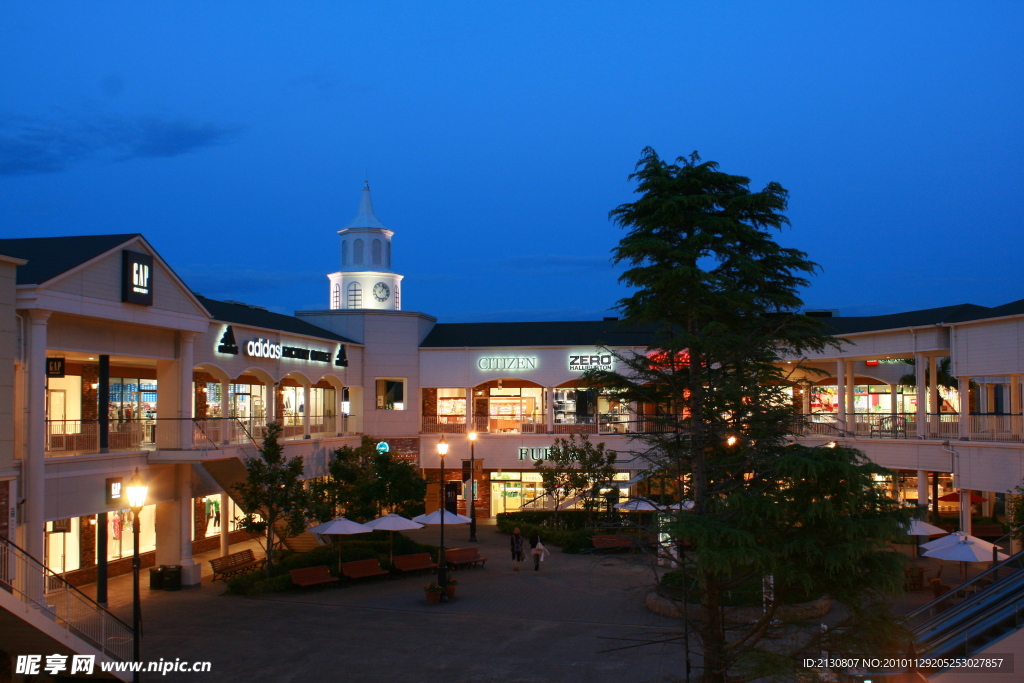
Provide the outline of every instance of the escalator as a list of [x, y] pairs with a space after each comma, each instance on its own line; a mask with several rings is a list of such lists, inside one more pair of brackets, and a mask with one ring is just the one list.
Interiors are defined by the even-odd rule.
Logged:
[[[235, 485], [245, 481], [247, 474], [246, 467], [238, 457], [219, 460], [207, 461], [202, 462], [203, 468], [209, 473], [223, 490], [228, 493], [244, 512], [248, 512], [239, 502], [234, 494]], [[294, 537], [286, 537], [281, 541], [284, 547], [293, 552], [300, 553], [309, 551], [323, 544], [319, 537], [309, 532], [304, 532]], [[279, 521], [275, 526], [275, 531], [280, 532], [285, 527], [285, 522]], [[276, 537], [281, 538], [279, 532]]]
[[907, 621], [917, 638], [919, 656], [930, 658], [963, 657], [998, 650], [1000, 641], [1014, 634], [1024, 626], [1024, 551], [1014, 555], [971, 580], [955, 588], [907, 616]]

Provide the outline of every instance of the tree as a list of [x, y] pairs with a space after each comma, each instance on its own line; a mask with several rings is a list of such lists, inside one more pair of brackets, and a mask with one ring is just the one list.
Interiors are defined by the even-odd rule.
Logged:
[[[783, 388], [790, 382], [779, 360], [838, 345], [815, 319], [801, 314], [798, 291], [817, 268], [803, 252], [779, 246], [770, 233], [786, 225], [787, 191], [774, 181], [758, 192], [751, 192], [748, 178], [724, 174], [715, 162], [703, 162], [696, 153], [668, 164], [648, 147], [630, 178], [638, 181], [639, 200], [616, 207], [610, 217], [629, 231], [613, 252], [614, 260], [629, 265], [620, 281], [636, 290], [618, 303], [625, 324], [652, 326], [655, 335], [646, 355], [617, 354], [617, 370], [589, 372], [587, 380], [620, 392], [622, 398], [645, 406], [646, 431], [637, 438], [652, 469], [676, 475], [679, 493], [692, 497], [692, 511], [680, 512], [668, 531], [694, 546], [682, 567], [683, 583], [700, 606], [695, 622], [702, 647], [704, 682], [723, 682], [730, 676], [777, 675], [799, 669], [795, 653], [813, 645], [812, 638], [780, 640], [776, 637], [783, 604], [825, 591], [848, 607], [850, 616], [844, 623], [844, 643], [830, 642], [830, 649], [859, 647], [894, 637], [898, 629], [878, 600], [901, 584], [901, 559], [884, 547], [910, 515], [873, 486], [872, 476], [883, 471], [849, 448], [810, 448], [792, 443], [794, 410]], [[727, 625], [729, 593], [774, 577], [774, 591], [766, 591], [764, 615], [753, 624]]]
[[[937, 364], [937, 378], [938, 386], [942, 387], [948, 390], [958, 390], [958, 379], [951, 374], [951, 358], [947, 356], [941, 359]], [[908, 373], [901, 376], [898, 382], [900, 385], [908, 387], [916, 387], [917, 383], [917, 378], [916, 373]], [[929, 362], [924, 369], [926, 385], [930, 384], [930, 376], [931, 368]], [[916, 359], [911, 358], [901, 361], [912, 366], [916, 365]], [[964, 400], [964, 405], [966, 408], [966, 403]]]
[[565, 501], [577, 495], [584, 495], [584, 508], [591, 511], [595, 504], [595, 493], [602, 486], [612, 481], [615, 473], [616, 452], [612, 451], [605, 451], [605, 443], [591, 444], [586, 435], [581, 435], [578, 444], [574, 434], [567, 438], [556, 438], [546, 461], [537, 461], [536, 467], [544, 483], [545, 488], [552, 496], [555, 502], [555, 517], [557, 521], [559, 506]]
[[336, 450], [328, 466], [329, 476], [311, 484], [311, 497], [315, 500], [315, 516], [322, 521], [330, 520], [340, 511], [354, 521], [364, 522], [390, 512], [409, 517], [421, 514], [424, 510], [423, 500], [426, 492], [426, 483], [412, 464], [393, 456], [390, 452], [379, 453], [376, 448], [376, 440], [364, 435], [359, 447], [346, 446]]
[[248, 532], [265, 536], [266, 569], [267, 576], [271, 575], [273, 564], [273, 546], [275, 534], [280, 539], [298, 535], [306, 529], [308, 498], [301, 478], [304, 471], [303, 457], [285, 458], [278, 439], [282, 429], [280, 423], [269, 423], [258, 456], [245, 459], [247, 474], [245, 481], [235, 486], [240, 506], [246, 512], [239, 520], [240, 526]]

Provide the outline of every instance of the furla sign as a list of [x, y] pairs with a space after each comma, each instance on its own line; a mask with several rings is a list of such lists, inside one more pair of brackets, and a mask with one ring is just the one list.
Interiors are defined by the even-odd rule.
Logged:
[[153, 305], [153, 287], [154, 261], [152, 255], [124, 250], [122, 254], [122, 302], [148, 306]]

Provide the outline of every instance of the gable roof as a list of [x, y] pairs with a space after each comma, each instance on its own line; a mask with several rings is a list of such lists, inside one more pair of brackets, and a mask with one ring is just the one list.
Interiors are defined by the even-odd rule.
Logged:
[[210, 313], [215, 320], [227, 323], [244, 325], [351, 344], [358, 343], [347, 338], [296, 317], [272, 312], [264, 309], [240, 303], [214, 300], [195, 294], [197, 298]]
[[1020, 314], [1024, 314], [1024, 299], [995, 307], [988, 307], [971, 304], [964, 304], [875, 316], [821, 318], [829, 333], [839, 335], [935, 325], [959, 323]]
[[621, 327], [618, 320], [597, 321], [521, 322], [495, 323], [437, 323], [421, 344], [421, 348], [500, 347], [536, 346], [540, 347], [579, 346], [595, 346], [599, 344], [621, 347], [646, 347], [653, 338], [654, 326]]
[[97, 257], [141, 235], [136, 233], [129, 234], [0, 239], [0, 253], [27, 260], [28, 264], [17, 267], [16, 280], [17, 285], [41, 284]]

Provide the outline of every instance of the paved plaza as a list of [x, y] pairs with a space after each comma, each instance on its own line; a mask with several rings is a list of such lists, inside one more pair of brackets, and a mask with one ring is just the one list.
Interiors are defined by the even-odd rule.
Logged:
[[[555, 549], [537, 573], [525, 563], [514, 573], [509, 558], [508, 537], [483, 524], [479, 531], [481, 555], [489, 559], [484, 569], [458, 570], [458, 598], [447, 604], [427, 606], [423, 590], [431, 575], [408, 576], [395, 580], [370, 580], [345, 588], [315, 589], [256, 598], [225, 596], [223, 582], [212, 583], [205, 555], [202, 587], [173, 592], [150, 591], [144, 569], [142, 660], [211, 660], [211, 674], [144, 675], [142, 680], [290, 681], [496, 681], [534, 683], [549, 681], [669, 681], [683, 678], [685, 656], [681, 645], [652, 645], [605, 653], [598, 651], [634, 643], [634, 639], [661, 638], [682, 632], [681, 622], [650, 613], [642, 603], [654, 580], [651, 570], [622, 555], [567, 555]], [[110, 608], [130, 623], [132, 578], [127, 574], [110, 580]], [[449, 547], [466, 547], [467, 527], [455, 527], [446, 534]], [[437, 542], [437, 526], [409, 534], [424, 542]], [[233, 545], [233, 552], [256, 543]]]

